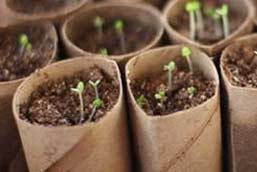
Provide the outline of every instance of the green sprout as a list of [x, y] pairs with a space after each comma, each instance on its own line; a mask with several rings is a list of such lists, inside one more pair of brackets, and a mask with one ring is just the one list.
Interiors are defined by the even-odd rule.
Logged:
[[140, 95], [136, 100], [139, 106], [141, 107], [145, 104], [146, 100], [145, 96], [144, 95]]
[[206, 15], [211, 17], [215, 24], [215, 32], [218, 37], [222, 35], [221, 23], [220, 22], [221, 16], [217, 13], [217, 9], [213, 8], [209, 8], [205, 10], [205, 13]]
[[24, 34], [20, 34], [18, 37], [18, 41], [20, 48], [21, 46], [21, 51], [23, 52], [25, 48], [27, 51], [31, 51], [32, 49], [32, 44], [31, 44], [27, 35], [23, 33]]
[[[203, 32], [204, 26], [203, 21], [203, 17], [201, 11], [201, 3], [198, 1], [189, 1], [188, 3], [187, 1], [185, 8], [186, 10], [189, 14], [190, 18], [189, 23], [190, 21], [190, 38], [193, 40], [195, 40], [196, 34], [196, 26], [199, 31], [201, 33]], [[197, 21], [197, 25], [196, 25], [195, 16], [196, 14]]]
[[84, 87], [84, 83], [80, 81], [77, 85], [76, 88], [71, 88], [71, 92], [72, 91], [78, 94], [80, 102], [80, 123], [82, 123], [84, 116], [84, 103], [82, 93], [83, 95]]
[[94, 22], [94, 26], [97, 30], [99, 35], [99, 38], [102, 39], [103, 33], [103, 27], [105, 23], [104, 19], [102, 17], [98, 16], [96, 18], [95, 16]]
[[102, 48], [99, 50], [99, 54], [104, 56], [108, 56], [108, 50], [106, 48]]
[[187, 91], [190, 97], [192, 97], [197, 93], [197, 89], [193, 86], [190, 87], [189, 88], [188, 86]]
[[158, 106], [163, 107], [163, 103], [167, 100], [166, 92], [164, 91], [158, 91], [154, 96], [155, 98], [158, 102]]
[[191, 49], [187, 47], [183, 47], [181, 50], [181, 53], [182, 57], [185, 57], [187, 61], [189, 68], [190, 72], [194, 73], [193, 72], [193, 67], [192, 62], [190, 57], [192, 53]]
[[172, 88], [172, 73], [176, 68], [176, 63], [173, 61], [169, 62], [166, 66], [165, 64], [164, 69], [166, 71], [168, 71], [168, 89], [171, 90]]
[[118, 35], [119, 35], [120, 41], [120, 45], [123, 53], [126, 53], [125, 37], [124, 30], [124, 23], [123, 21], [119, 19], [120, 20], [116, 20], [114, 23], [114, 28]]
[[229, 36], [230, 32], [229, 21], [228, 16], [229, 10], [228, 5], [224, 4], [221, 6], [221, 8], [216, 9], [216, 12], [222, 17], [223, 25], [224, 36], [227, 37]]
[[97, 109], [103, 105], [103, 101], [104, 100], [100, 99], [99, 95], [98, 86], [101, 82], [101, 80], [98, 80], [94, 82], [90, 80], [89, 83], [94, 89], [95, 91], [95, 99], [93, 101], [92, 106], [93, 104], [93, 109], [89, 117], [89, 121], [93, 121], [91, 120], [93, 119]]

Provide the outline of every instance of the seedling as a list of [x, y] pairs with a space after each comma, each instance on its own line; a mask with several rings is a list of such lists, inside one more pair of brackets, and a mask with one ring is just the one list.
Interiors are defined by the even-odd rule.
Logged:
[[[201, 11], [201, 5], [199, 1], [189, 1], [188, 3], [187, 1], [185, 8], [186, 10], [189, 14], [190, 18], [189, 22], [190, 26], [190, 38], [193, 40], [195, 40], [196, 34], [196, 26], [199, 31], [201, 33], [203, 32], [204, 26], [203, 21], [203, 17]], [[195, 16], [197, 19], [197, 25], [196, 25]]]
[[172, 88], [172, 73], [176, 68], [176, 63], [173, 61], [170, 62], [166, 65], [164, 66], [164, 70], [168, 72], [168, 89], [171, 90]]
[[206, 15], [211, 17], [215, 24], [215, 33], [218, 37], [222, 35], [221, 22], [220, 24], [221, 16], [216, 12], [218, 11], [214, 8], [209, 8], [205, 10], [205, 13]]
[[81, 124], [84, 118], [84, 103], [82, 93], [83, 95], [84, 87], [84, 83], [80, 81], [77, 85], [76, 88], [71, 88], [72, 91], [78, 94], [80, 102], [80, 122]]
[[221, 8], [216, 9], [216, 12], [222, 17], [223, 25], [224, 36], [227, 37], [229, 36], [230, 32], [229, 22], [228, 15], [229, 10], [228, 6], [229, 5], [223, 4]]
[[99, 54], [103, 55], [104, 56], [108, 56], [108, 50], [106, 48], [102, 48], [99, 50]]
[[114, 28], [116, 32], [119, 36], [120, 40], [120, 45], [123, 53], [126, 53], [125, 37], [124, 30], [124, 23], [123, 21], [119, 19], [120, 20], [116, 20], [114, 23]]
[[155, 98], [158, 102], [158, 106], [163, 107], [163, 103], [166, 101], [167, 97], [165, 91], [159, 91], [155, 94]]
[[105, 23], [104, 19], [102, 17], [98, 16], [94, 19], [94, 26], [97, 30], [99, 35], [99, 38], [102, 39], [103, 33], [103, 27]]
[[93, 119], [96, 112], [97, 108], [101, 107], [103, 105], [103, 101], [104, 100], [100, 99], [99, 95], [98, 86], [101, 82], [102, 81], [98, 80], [94, 82], [90, 80], [89, 83], [94, 89], [95, 91], [95, 98], [92, 104], [93, 105], [93, 109], [89, 117], [89, 121], [93, 121], [91, 120]]
[[190, 57], [192, 53], [190, 49], [191, 48], [185, 47], [184, 46], [181, 50], [181, 53], [182, 57], [185, 57], [187, 61], [189, 68], [190, 72], [194, 73], [193, 72], [193, 67], [192, 62]]
[[197, 93], [197, 89], [193, 86], [190, 87], [189, 88], [188, 86], [187, 91], [190, 97], [192, 97]]
[[23, 52], [25, 48], [27, 51], [31, 51], [32, 49], [32, 44], [31, 44], [27, 35], [23, 33], [24, 34], [20, 34], [18, 37], [18, 41], [19, 45], [21, 48], [21, 52]]
[[136, 100], [139, 106], [141, 107], [145, 104], [146, 100], [145, 96], [144, 95], [140, 95]]

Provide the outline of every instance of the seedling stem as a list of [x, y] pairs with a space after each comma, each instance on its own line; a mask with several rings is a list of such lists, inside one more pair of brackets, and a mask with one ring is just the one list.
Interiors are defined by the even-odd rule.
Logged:
[[190, 49], [191, 48], [185, 47], [184, 46], [181, 50], [181, 53], [182, 57], [185, 57], [187, 61], [189, 68], [190, 72], [193, 73], [193, 67], [192, 62], [190, 57], [192, 53]]
[[222, 17], [223, 25], [224, 36], [227, 37], [229, 36], [230, 32], [229, 22], [228, 15], [229, 10], [228, 6], [229, 5], [223, 4], [221, 8], [216, 9], [216, 12]]
[[105, 22], [103, 18], [99, 16], [97, 16], [94, 20], [94, 27], [98, 30], [99, 38], [102, 39], [103, 33], [103, 27]]
[[124, 23], [123, 21], [119, 19], [120, 20], [116, 20], [114, 24], [114, 28], [118, 35], [119, 35], [121, 48], [123, 53], [126, 53], [126, 47], [125, 40], [124, 27]]
[[168, 89], [171, 90], [172, 88], [172, 73], [176, 68], [176, 63], [173, 61], [169, 62], [166, 66], [165, 64], [164, 69], [166, 71], [168, 71]]
[[71, 88], [72, 91], [78, 94], [80, 102], [80, 122], [81, 124], [84, 118], [84, 103], [82, 93], [83, 95], [84, 87], [84, 83], [80, 81], [77, 85], [76, 88]]

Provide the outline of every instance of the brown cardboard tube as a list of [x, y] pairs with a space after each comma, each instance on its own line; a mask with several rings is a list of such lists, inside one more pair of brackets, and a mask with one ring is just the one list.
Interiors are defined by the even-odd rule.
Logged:
[[214, 65], [206, 55], [197, 49], [192, 47], [192, 59], [194, 68], [203, 73], [206, 78], [214, 80], [216, 84], [214, 96], [204, 103], [188, 110], [181, 111], [164, 116], [150, 116], [143, 111], [137, 104], [129, 84], [135, 79], [140, 80], [149, 75], [159, 73], [163, 70], [163, 66], [172, 60], [176, 62], [178, 67], [185, 67], [186, 63], [180, 56], [182, 45], [165, 47], [152, 50], [144, 53], [134, 58], [127, 63], [126, 68], [127, 85], [130, 104], [134, 144], [139, 163], [139, 167], [142, 172], [202, 172], [206, 171], [211, 172], [221, 172], [221, 126], [220, 115], [219, 92], [219, 80], [217, 72]]
[[257, 113], [256, 108], [257, 88], [248, 88], [235, 86], [231, 84], [230, 79], [229, 73], [226, 72], [224, 68], [224, 60], [229, 52], [233, 51], [237, 47], [241, 45], [247, 45], [256, 44], [257, 38], [257, 34], [252, 34], [254, 35], [249, 35], [236, 40], [233, 44], [226, 48], [222, 54], [220, 66], [225, 92], [227, 96], [227, 107], [228, 123], [229, 136], [227, 136], [229, 139], [230, 166], [231, 172], [237, 172], [256, 171], [257, 167], [257, 156], [256, 152], [257, 138], [256, 131], [257, 133]]
[[[46, 11], [47, 12], [29, 13], [23, 13], [16, 10], [15, 11], [16, 2], [21, 0], [2, 0], [5, 2], [7, 9], [10, 14], [14, 16], [18, 19], [22, 21], [42, 20], [50, 20], [54, 22], [55, 23], [60, 23], [66, 17], [72, 13], [78, 10], [90, 0], [80, 0], [78, 4], [71, 6], [66, 6], [56, 10]], [[25, 3], [24, 7], [26, 5]]]
[[[0, 82], [0, 146], [0, 170], [1, 172], [1, 167], [8, 165], [17, 152], [21, 149], [21, 145], [20, 140], [18, 133], [12, 113], [11, 104], [12, 99], [15, 91], [18, 86], [23, 80], [24, 78], [12, 81]], [[34, 25], [36, 25], [42, 27], [46, 32], [47, 35], [48, 33], [53, 40], [55, 47], [54, 51], [52, 52], [52, 56], [48, 63], [47, 64], [51, 63], [55, 58], [57, 54], [57, 50], [58, 46], [57, 44], [58, 40], [56, 31], [54, 27], [51, 23], [47, 22], [29, 22], [19, 25], [15, 25], [10, 27], [4, 28], [9, 31], [13, 30], [14, 31], [18, 31], [24, 29], [23, 27], [29, 25], [29, 26]]]
[[[120, 73], [117, 64], [113, 61], [107, 59], [95, 57], [96, 58], [82, 57], [64, 61], [50, 65], [39, 71], [33, 74], [20, 85], [15, 94], [13, 102], [13, 111], [22, 141], [30, 172], [41, 172], [45, 171], [50, 172], [62, 172], [66, 171], [79, 172], [91, 171], [98, 172], [110, 171], [125, 172], [130, 172], [130, 158], [127, 128], [126, 117], [124, 102], [124, 98], [121, 81]], [[40, 125], [34, 125], [19, 118], [19, 105], [27, 101], [31, 93], [40, 85], [44, 82], [67, 76], [72, 76], [73, 74], [82, 70], [87, 70], [93, 66], [97, 66], [120, 83], [120, 92], [118, 100], [114, 107], [103, 117], [96, 123], [87, 123], [82, 125], [69, 127], [65, 126], [47, 127]]]
[[190, 44], [204, 51], [210, 56], [215, 56], [220, 54], [222, 50], [234, 40], [239, 37], [245, 35], [249, 33], [253, 30], [255, 13], [255, 9], [253, 4], [251, 1], [247, 0], [231, 0], [225, 2], [229, 4], [230, 8], [240, 12], [241, 13], [246, 15], [247, 16], [243, 23], [238, 27], [238, 29], [233, 32], [226, 38], [218, 42], [211, 45], [207, 45], [193, 41], [186, 37], [187, 36], [182, 35], [172, 27], [169, 23], [180, 13], [184, 12], [184, 5], [187, 0], [171, 0], [166, 6], [164, 10], [164, 14], [163, 18], [166, 29], [167, 32], [170, 39], [173, 43], [183, 43]]
[[79, 13], [72, 16], [65, 21], [61, 29], [61, 37], [64, 43], [66, 51], [70, 57], [83, 56], [88, 56], [93, 57], [91, 56], [97, 55], [89, 52], [85, 51], [74, 44], [73, 40], [79, 38], [79, 34], [86, 28], [90, 27], [92, 25], [92, 21], [95, 16], [98, 15], [104, 16], [106, 20], [121, 18], [126, 18], [136, 20], [140, 22], [148, 25], [156, 29], [156, 34], [149, 44], [138, 51], [127, 54], [116, 56], [109, 56], [109, 58], [116, 61], [120, 66], [124, 66], [127, 61], [132, 57], [145, 51], [157, 45], [161, 38], [164, 31], [160, 18], [161, 15], [158, 10], [148, 5], [139, 4], [117, 3], [101, 3], [97, 4], [94, 4], [86, 8]]

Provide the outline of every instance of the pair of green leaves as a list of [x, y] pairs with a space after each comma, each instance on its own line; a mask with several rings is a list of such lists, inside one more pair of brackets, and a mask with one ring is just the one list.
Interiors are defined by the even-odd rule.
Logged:
[[19, 35], [18, 38], [18, 42], [20, 47], [24, 48], [28, 51], [31, 51], [32, 49], [32, 45], [29, 40], [28, 36], [25, 34], [23, 33]]

